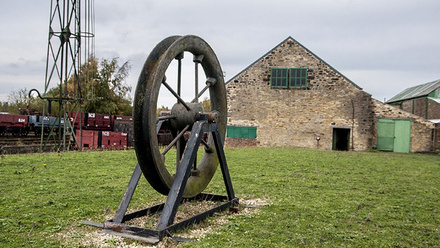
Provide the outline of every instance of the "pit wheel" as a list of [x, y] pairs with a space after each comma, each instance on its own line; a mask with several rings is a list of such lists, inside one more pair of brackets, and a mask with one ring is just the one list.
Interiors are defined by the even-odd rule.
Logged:
[[[154, 189], [167, 196], [175, 178], [170, 171], [168, 161], [174, 159], [178, 170], [180, 161], [184, 152], [186, 143], [185, 138], [186, 134], [191, 131], [192, 126], [198, 119], [200, 113], [205, 112], [215, 113], [221, 139], [223, 145], [225, 136], [227, 112], [226, 93], [222, 70], [219, 62], [212, 48], [202, 39], [196, 36], [190, 35], [186, 36], [172, 36], [165, 39], [158, 44], [149, 55], [140, 74], [135, 93], [133, 117], [134, 129], [134, 145], [137, 158], [143, 174]], [[205, 148], [200, 162], [195, 164], [183, 194], [184, 197], [191, 197], [200, 193], [205, 189], [212, 178], [218, 165], [218, 160], [211, 134], [203, 143]], [[157, 114], [160, 88], [172, 94], [176, 103], [172, 108], [171, 112], [163, 116]], [[182, 84], [182, 60], [189, 57], [194, 64], [195, 76], [195, 83]], [[167, 126], [173, 132], [173, 141], [165, 148], [161, 148], [158, 142], [157, 133], [162, 126]], [[168, 69], [173, 61], [178, 63], [177, 78], [176, 82], [168, 82], [166, 75]], [[199, 102], [199, 97], [208, 90], [211, 109], [205, 110]], [[206, 77], [206, 86], [200, 91], [198, 84], [198, 69], [200, 64]], [[189, 99], [183, 99], [182, 89], [194, 85], [194, 96]], [[175, 158], [169, 158], [171, 153], [171, 149], [175, 149]], [[193, 56], [186, 56], [189, 52]]]

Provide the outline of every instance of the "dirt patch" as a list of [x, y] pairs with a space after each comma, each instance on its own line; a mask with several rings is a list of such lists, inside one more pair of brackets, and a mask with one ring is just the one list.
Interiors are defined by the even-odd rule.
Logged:
[[[101, 233], [99, 228], [86, 227], [89, 230], [84, 230], [83, 226], [73, 227], [70, 231], [66, 232], [58, 233], [58, 239], [63, 240], [65, 244], [82, 246], [87, 247], [122, 247], [126, 248], [151, 247], [175, 247], [179, 245], [179, 242], [167, 237], [155, 246], [141, 242]], [[209, 217], [208, 219], [183, 230], [179, 231], [173, 235], [186, 239], [199, 240], [203, 238], [208, 234], [213, 233], [220, 227], [228, 223], [228, 215], [252, 215], [258, 213], [260, 207], [272, 204], [266, 200], [258, 198], [256, 199], [241, 199], [238, 207], [218, 213], [215, 213], [213, 217]], [[176, 215], [175, 222], [183, 220], [212, 208], [219, 204], [218, 202], [204, 201], [198, 202], [188, 202], [181, 205]], [[124, 224], [151, 229], [155, 229], [160, 217], [160, 213], [154, 213], [149, 216], [143, 217], [128, 221]], [[113, 215], [109, 214], [111, 220]]]

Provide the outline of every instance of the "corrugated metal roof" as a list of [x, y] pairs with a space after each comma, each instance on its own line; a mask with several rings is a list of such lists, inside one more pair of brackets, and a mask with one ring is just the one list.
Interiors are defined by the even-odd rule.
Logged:
[[404, 90], [387, 101], [386, 103], [390, 103], [404, 100], [411, 99], [419, 97], [426, 96], [430, 93], [436, 89], [440, 87], [440, 79], [427, 83], [408, 88]]

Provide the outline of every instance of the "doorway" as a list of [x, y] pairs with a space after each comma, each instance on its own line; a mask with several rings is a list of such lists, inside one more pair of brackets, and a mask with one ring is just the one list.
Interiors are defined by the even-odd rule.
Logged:
[[411, 119], [384, 119], [378, 119], [377, 128], [377, 149], [383, 151], [401, 152], [406, 153], [410, 152], [411, 144]]
[[333, 142], [332, 149], [335, 150], [344, 151], [348, 151], [350, 146], [350, 129], [348, 128], [333, 128]]

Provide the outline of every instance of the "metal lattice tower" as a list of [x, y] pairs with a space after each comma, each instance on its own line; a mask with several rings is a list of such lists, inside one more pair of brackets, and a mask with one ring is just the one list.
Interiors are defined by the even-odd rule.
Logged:
[[[81, 74], [87, 75], [87, 73], [81, 72], [81, 65], [94, 56], [94, 0], [51, 0], [51, 6], [49, 24], [49, 32], [47, 53], [46, 70], [43, 98], [45, 102], [43, 109], [43, 116], [51, 114], [57, 115], [60, 121], [59, 125], [64, 125], [64, 132], [54, 136], [52, 132], [45, 138], [42, 131], [41, 140], [42, 150], [50, 139], [55, 140], [58, 147], [57, 150], [66, 150], [66, 135], [70, 135], [69, 130], [66, 125], [71, 123], [67, 121], [61, 122], [62, 119], [66, 118], [68, 112], [81, 112], [81, 103], [86, 100], [88, 85], [88, 78], [82, 78]], [[57, 96], [48, 96], [47, 93], [54, 87], [58, 89]], [[52, 102], [58, 103], [58, 113], [51, 113]], [[46, 110], [46, 103], [49, 104]]]

